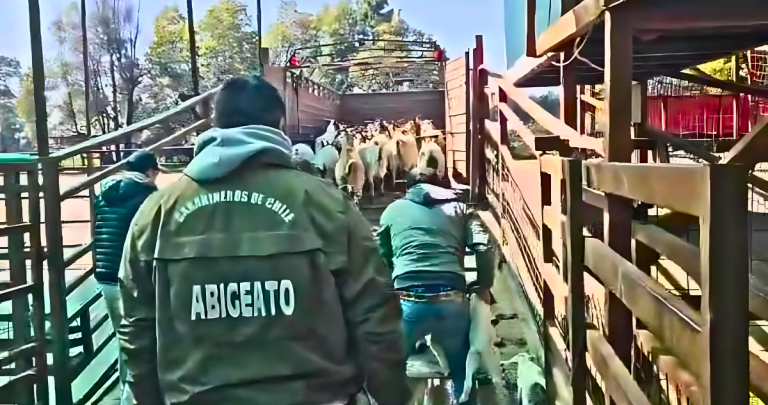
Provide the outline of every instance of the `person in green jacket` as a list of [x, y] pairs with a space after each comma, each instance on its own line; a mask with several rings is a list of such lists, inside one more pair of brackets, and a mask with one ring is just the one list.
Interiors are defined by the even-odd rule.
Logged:
[[[151, 152], [139, 151], [126, 158], [126, 170], [110, 177], [101, 183], [101, 190], [94, 200], [95, 215], [94, 246], [96, 261], [94, 277], [101, 287], [110, 321], [115, 331], [119, 329], [123, 316], [122, 305], [118, 283], [118, 272], [120, 267], [124, 245], [132, 219], [144, 201], [157, 190], [155, 181], [160, 172], [156, 157]], [[124, 356], [119, 356], [118, 371], [122, 405], [133, 405], [133, 399], [130, 391], [127, 387], [128, 371], [124, 364]]]
[[444, 351], [452, 379], [455, 398], [461, 397], [466, 376], [466, 361], [469, 348], [469, 302], [466, 297], [467, 286], [463, 259], [468, 248], [475, 253], [477, 266], [477, 286], [475, 290], [486, 303], [490, 303], [490, 288], [494, 281], [495, 258], [486, 229], [477, 216], [462, 202], [458, 191], [440, 187], [441, 183], [434, 170], [428, 168], [423, 171], [412, 174], [405, 197], [389, 205], [381, 216], [378, 238], [381, 253], [391, 269], [394, 288], [400, 293], [403, 316], [404, 348], [407, 357], [415, 352], [417, 343], [429, 335]]
[[369, 394], [381, 405], [403, 405], [411, 398], [406, 382], [398, 299], [385, 289], [389, 273], [377, 250], [369, 224], [340, 191], [324, 181], [294, 168], [291, 161], [291, 141], [282, 133], [285, 107], [276, 89], [261, 78], [236, 78], [223, 85], [215, 104], [214, 128], [198, 137], [194, 157], [180, 180], [150, 197], [138, 212], [127, 241], [119, 277], [125, 313], [118, 338], [132, 376], [130, 383], [137, 404], [296, 405], [368, 404]]

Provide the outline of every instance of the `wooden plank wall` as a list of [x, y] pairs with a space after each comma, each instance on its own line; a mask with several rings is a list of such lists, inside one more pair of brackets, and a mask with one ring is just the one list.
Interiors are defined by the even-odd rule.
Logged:
[[437, 129], [444, 129], [446, 124], [445, 113], [445, 90], [425, 90], [420, 91], [381, 93], [344, 94], [341, 99], [340, 120], [345, 122], [362, 123], [367, 120], [380, 119], [396, 121], [403, 119], [412, 119], [419, 116], [423, 119], [432, 120]]
[[279, 89], [286, 106], [286, 127], [289, 137], [296, 140], [319, 135], [323, 133], [327, 127], [329, 120], [334, 119], [339, 119], [339, 111], [340, 103], [323, 94], [326, 90], [321, 91], [320, 86], [313, 86], [308, 83], [301, 84], [290, 81], [290, 75], [283, 67], [265, 66], [265, 79]]
[[446, 156], [447, 172], [452, 173], [455, 166], [464, 176], [468, 176], [466, 147], [467, 121], [467, 77], [466, 70], [468, 65], [464, 56], [448, 63], [446, 67], [445, 79], [446, 99]]

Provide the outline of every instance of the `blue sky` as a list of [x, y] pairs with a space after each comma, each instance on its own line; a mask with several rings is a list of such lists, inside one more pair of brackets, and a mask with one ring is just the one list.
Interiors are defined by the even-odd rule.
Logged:
[[[461, 55], [474, 44], [476, 34], [482, 34], [484, 38], [486, 64], [493, 70], [500, 71], [506, 70], [504, 20], [504, 0], [390, 0], [390, 6], [395, 9], [402, 9], [401, 16], [411, 25], [435, 36], [438, 43], [445, 48], [452, 59]], [[22, 0], [0, 0], [0, 55], [13, 56], [20, 60], [25, 68], [31, 64], [31, 58], [27, 2]], [[186, 0], [141, 0], [141, 47], [146, 48], [152, 40], [152, 23], [163, 7], [169, 4], [176, 4], [184, 13], [186, 9]], [[44, 53], [50, 55], [57, 49], [48, 29], [51, 23], [71, 1], [67, 0], [40, 0], [43, 30]], [[277, 19], [278, 0], [262, 0], [263, 23], [265, 28]], [[297, 0], [299, 11], [314, 13], [320, 9], [324, 3], [336, 3], [328, 0]], [[218, 0], [194, 0], [196, 14], [195, 19], [201, 18], [206, 9]], [[250, 14], [255, 16], [256, 0], [243, 0], [251, 6]], [[133, 0], [136, 5], [140, 0]]]

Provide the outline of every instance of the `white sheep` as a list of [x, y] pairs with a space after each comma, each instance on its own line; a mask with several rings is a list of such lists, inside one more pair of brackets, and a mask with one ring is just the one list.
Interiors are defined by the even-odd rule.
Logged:
[[338, 187], [344, 189], [357, 200], [361, 194], [365, 181], [365, 168], [355, 147], [355, 138], [345, 133], [344, 142], [340, 156], [335, 168], [336, 183]]
[[[380, 165], [381, 159], [380, 148], [376, 143], [371, 143], [359, 147], [358, 152], [364, 166], [366, 178], [370, 185], [370, 190], [372, 198], [375, 194], [375, 180], [383, 178], [380, 171]], [[381, 194], [384, 195], [384, 186], [382, 180], [381, 185]]]
[[312, 163], [318, 170], [322, 178], [328, 179], [332, 181], [335, 180], [335, 170], [337, 163], [339, 160], [339, 154], [336, 148], [332, 145], [328, 145], [320, 150], [315, 156]]
[[439, 145], [434, 142], [427, 142], [422, 145], [421, 151], [419, 152], [418, 167], [420, 172], [424, 173], [428, 167], [436, 171], [438, 176], [440, 179], [444, 178], [445, 172], [445, 157]]
[[543, 388], [547, 385], [544, 373], [541, 367], [537, 363], [532, 360], [536, 359], [530, 353], [520, 353], [510, 360], [502, 362], [502, 366], [512, 363], [518, 363], [517, 372], [518, 397], [520, 405], [535, 405], [546, 404], [546, 392]]
[[315, 154], [312, 150], [308, 145], [299, 143], [292, 146], [292, 158], [295, 160], [305, 160], [311, 162], [314, 158]]
[[324, 134], [320, 136], [315, 139], [315, 152], [319, 152], [322, 148], [330, 144], [332, 144], [336, 137], [338, 132], [337, 125], [335, 120], [331, 120]]

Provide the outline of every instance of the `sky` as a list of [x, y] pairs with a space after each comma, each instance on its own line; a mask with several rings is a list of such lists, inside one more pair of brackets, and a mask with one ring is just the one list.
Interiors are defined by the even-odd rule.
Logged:
[[[504, 2], [510, 0], [389, 0], [390, 7], [402, 10], [401, 17], [412, 26], [433, 35], [439, 44], [447, 50], [448, 56], [452, 59], [462, 56], [464, 52], [474, 46], [476, 34], [484, 35], [485, 64], [496, 72], [506, 71], [504, 19]], [[28, 10], [27, 0], [0, 0], [0, 54], [17, 58], [25, 68], [31, 65]], [[141, 0], [140, 23], [141, 28], [140, 45], [143, 50], [152, 42], [152, 25], [156, 17], [166, 5], [175, 4], [186, 14], [186, 0]], [[48, 29], [52, 22], [71, 1], [67, 0], [40, 0], [44, 54], [49, 55], [56, 51], [57, 47]], [[265, 31], [277, 18], [279, 0], [262, 0], [262, 21]], [[334, 4], [335, 0], [297, 0], [299, 11], [314, 13], [322, 8], [324, 3]], [[194, 0], [195, 21], [204, 15], [206, 9], [218, 0]], [[242, 0], [249, 5], [249, 14], [256, 16], [256, 0]], [[136, 5], [140, 0], [133, 0]]]

